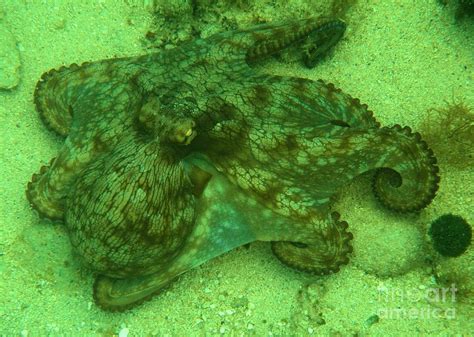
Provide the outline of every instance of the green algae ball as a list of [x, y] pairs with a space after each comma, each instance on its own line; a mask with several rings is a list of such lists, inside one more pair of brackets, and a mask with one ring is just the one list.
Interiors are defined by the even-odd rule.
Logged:
[[459, 216], [451, 214], [447, 214], [439, 217], [439, 218], [432, 222], [429, 232], [433, 243], [434, 249], [440, 254], [447, 257], [457, 257], [464, 253], [470, 245], [472, 238], [472, 229], [465, 219]]

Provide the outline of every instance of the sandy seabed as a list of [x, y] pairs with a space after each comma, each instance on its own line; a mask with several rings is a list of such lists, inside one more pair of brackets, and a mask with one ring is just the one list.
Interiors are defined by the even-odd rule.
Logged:
[[[266, 336], [315, 335], [468, 335], [474, 331], [472, 302], [455, 289], [469, 286], [457, 284], [438, 285], [424, 251], [426, 223], [446, 212], [461, 214], [473, 223], [474, 172], [472, 168], [462, 171], [440, 166], [442, 179], [438, 195], [430, 206], [417, 216], [403, 216], [390, 213], [378, 206], [370, 192], [368, 177], [361, 177], [345, 190], [335, 207], [349, 223], [354, 234], [354, 256], [350, 264], [334, 275], [318, 277], [295, 272], [281, 265], [272, 255], [268, 243], [256, 243], [247, 248], [240, 248], [185, 274], [168, 291], [135, 309], [122, 313], [105, 313], [94, 305], [92, 297], [92, 275], [78, 264], [72, 254], [67, 234], [61, 225], [53, 225], [40, 221], [27, 202], [24, 191], [30, 176], [57, 154], [61, 141], [41, 124], [33, 104], [33, 88], [43, 72], [64, 65], [114, 57], [144, 54], [143, 40], [151, 21], [147, 7], [114, 1], [38, 1], [24, 2], [0, 0], [0, 21], [15, 37], [21, 56], [21, 82], [14, 90], [0, 91], [0, 127], [2, 167], [0, 185], [0, 335], [131, 335], [183, 336], [188, 335]], [[351, 22], [345, 37], [329, 60], [310, 70], [294, 65], [271, 64], [275, 72], [314, 79], [323, 78], [366, 103], [384, 125], [396, 124], [409, 125], [415, 129], [429, 108], [443, 105], [454, 97], [462, 97], [468, 105], [474, 106], [474, 22], [455, 23], [453, 14], [435, 1], [371, 1], [358, 3], [352, 13], [361, 19]], [[458, 282], [474, 277], [474, 255], [471, 247], [464, 256], [452, 261], [438, 259], [437, 263], [444, 272], [456, 274]], [[386, 271], [391, 263], [404, 272]], [[406, 228], [414, 223], [420, 228], [413, 232]], [[381, 251], [376, 250], [374, 243], [381, 242]]]

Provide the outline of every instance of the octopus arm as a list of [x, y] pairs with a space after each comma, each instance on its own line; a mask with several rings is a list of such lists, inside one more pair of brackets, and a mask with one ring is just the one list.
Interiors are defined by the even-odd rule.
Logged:
[[306, 231], [310, 231], [314, 234], [309, 238], [304, 238], [299, 241], [276, 241], [272, 242], [272, 251], [279, 260], [286, 265], [297, 270], [317, 274], [325, 274], [337, 272], [341, 266], [349, 263], [349, 256], [353, 249], [350, 242], [354, 236], [348, 230], [348, 225], [346, 221], [341, 221], [338, 212], [333, 212], [328, 215], [326, 219], [314, 219], [306, 224]]
[[58, 133], [67, 136], [58, 156], [52, 160], [48, 166], [43, 166], [38, 174], [34, 174], [27, 188], [26, 194], [31, 205], [42, 215], [48, 218], [61, 220], [63, 216], [65, 197], [76, 177], [87, 165], [101, 154], [113, 148], [127, 132], [133, 132], [134, 124], [134, 112], [140, 109], [142, 105], [140, 92], [135, 89], [133, 82], [117, 82], [113, 75], [119, 65], [126, 60], [122, 60], [117, 63], [108, 61], [85, 64], [81, 66], [73, 65], [69, 67], [51, 71], [43, 76], [42, 80], [38, 83], [35, 94], [36, 107], [45, 123]]
[[[43, 166], [38, 173], [33, 175], [27, 186], [26, 195], [30, 203], [41, 215], [53, 220], [62, 220], [65, 206], [64, 201], [69, 190], [80, 172], [91, 162], [101, 154], [111, 149], [116, 145], [126, 132], [131, 130], [133, 126], [133, 120], [130, 116], [130, 112], [137, 108], [137, 99], [132, 95], [125, 94], [129, 99], [126, 105], [128, 111], [120, 104], [120, 100], [105, 100], [100, 103], [92, 100], [86, 106], [80, 105], [75, 111], [80, 112], [87, 111], [87, 113], [96, 112], [88, 121], [81, 124], [75, 119], [72, 125], [67, 128], [71, 130], [56, 158], [52, 159], [48, 166]], [[101, 104], [101, 110], [87, 110], [92, 106]]]
[[348, 130], [343, 134], [328, 140], [323, 149], [319, 149], [310, 154], [312, 165], [308, 167], [306, 179], [310, 180], [314, 187], [311, 191], [315, 196], [327, 194], [333, 194], [357, 176], [371, 170], [376, 170], [374, 185], [374, 191], [378, 199], [387, 207], [396, 211], [406, 212], [419, 210], [427, 206], [434, 197], [438, 187], [439, 177], [435, 157], [418, 133], [413, 133], [410, 128], [397, 126], [389, 128], [387, 127], [364, 130]]
[[192, 146], [206, 152], [214, 163], [236, 184], [260, 198], [264, 204], [287, 215], [294, 211], [306, 213], [313, 207], [322, 207], [328, 204], [332, 196], [340, 185], [336, 182], [329, 186], [332, 177], [324, 177], [323, 185], [319, 185], [320, 170], [339, 170], [338, 164], [329, 151], [332, 142], [344, 136], [347, 132], [377, 129], [378, 125], [367, 106], [340, 91], [331, 84], [326, 84], [322, 81], [312, 81], [303, 79], [271, 76], [261, 76], [249, 82], [240, 89], [225, 95], [221, 101], [209, 102], [198, 122], [198, 134]]
[[396, 124], [393, 128], [381, 130], [381, 147], [386, 150], [381, 154], [381, 158], [386, 158], [384, 165], [377, 165], [381, 168], [377, 170], [374, 180], [373, 187], [375, 194], [382, 204], [391, 209], [402, 212], [406, 212], [417, 211], [429, 205], [437, 192], [440, 179], [438, 173], [439, 171], [436, 158], [426, 142], [422, 140], [420, 134], [412, 131], [409, 127], [402, 127]]
[[34, 99], [35, 105], [40, 117], [45, 125], [60, 135], [65, 136], [69, 134], [74, 119], [79, 116], [80, 120], [86, 120], [98, 111], [97, 98], [108, 102], [120, 96], [120, 92], [125, 89], [124, 84], [131, 78], [133, 73], [136, 73], [140, 62], [140, 58], [119, 58], [115, 59], [92, 62], [87, 62], [80, 65], [74, 64], [50, 70], [42, 75], [35, 88]]
[[340, 40], [344, 33], [346, 26], [343, 21], [316, 17], [314, 18], [296, 20], [278, 24], [262, 24], [246, 29], [235, 31], [216, 34], [205, 40], [206, 44], [213, 46], [209, 51], [211, 58], [217, 61], [226, 63], [235, 70], [241, 71], [250, 65], [290, 47], [299, 46], [303, 46], [303, 60], [308, 67], [313, 67], [320, 58]]

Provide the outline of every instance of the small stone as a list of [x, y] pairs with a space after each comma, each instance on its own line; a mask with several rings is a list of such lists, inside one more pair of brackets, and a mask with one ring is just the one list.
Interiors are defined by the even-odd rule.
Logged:
[[19, 52], [17, 48], [17, 43], [15, 39], [8, 29], [2, 25], [0, 25], [0, 89], [11, 89], [15, 88], [18, 84], [20, 80], [20, 68], [21, 64]]
[[195, 320], [195, 325], [198, 325], [204, 322], [201, 318], [199, 318]]
[[247, 307], [249, 302], [247, 297], [239, 297], [237, 299], [236, 297], [232, 303], [232, 307], [235, 308], [243, 307]]
[[366, 320], [365, 324], [368, 326], [370, 326], [374, 324], [379, 322], [380, 318], [378, 315], [375, 314], [371, 316]]
[[127, 337], [129, 333], [129, 329], [125, 327], [121, 329], [118, 335], [120, 337]]
[[66, 24], [66, 20], [63, 18], [61, 18], [59, 19], [54, 22], [53, 23], [53, 27], [57, 30], [61, 30], [65, 28]]

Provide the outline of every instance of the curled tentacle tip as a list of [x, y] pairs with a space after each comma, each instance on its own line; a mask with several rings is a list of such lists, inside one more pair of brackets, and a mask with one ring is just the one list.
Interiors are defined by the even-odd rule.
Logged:
[[319, 275], [324, 275], [338, 272], [341, 266], [349, 263], [349, 255], [353, 250], [350, 242], [353, 237], [352, 233], [348, 232], [348, 222], [339, 220], [340, 216], [338, 212], [332, 212], [330, 221], [327, 225], [327, 229], [322, 232], [316, 232], [314, 236], [314, 242], [307, 243], [285, 242], [272, 242], [272, 250], [279, 260], [286, 265], [297, 270]]
[[412, 132], [411, 127], [402, 127], [397, 124], [389, 128], [384, 129], [388, 132], [395, 132], [394, 137], [403, 136], [394, 143], [401, 152], [409, 154], [409, 157], [393, 163], [393, 166], [377, 170], [374, 178], [373, 189], [377, 199], [386, 207], [394, 211], [401, 212], [411, 212], [418, 211], [429, 205], [434, 198], [439, 186], [440, 178], [438, 174], [439, 170], [436, 157], [418, 132]]

